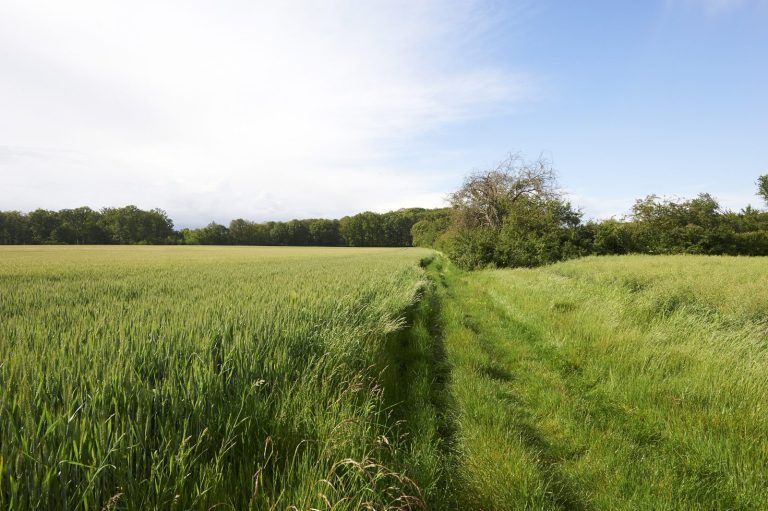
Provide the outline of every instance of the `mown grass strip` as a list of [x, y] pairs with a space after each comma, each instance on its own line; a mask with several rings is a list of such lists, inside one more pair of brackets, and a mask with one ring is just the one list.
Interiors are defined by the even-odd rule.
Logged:
[[442, 278], [448, 283], [441, 314], [447, 355], [452, 368], [450, 389], [455, 403], [458, 460], [457, 469], [462, 508], [485, 509], [758, 509], [768, 506], [768, 424], [762, 411], [768, 406], [768, 358], [764, 323], [754, 306], [765, 301], [765, 292], [744, 297], [713, 282], [739, 281], [756, 288], [765, 282], [765, 261], [727, 258], [631, 258], [593, 258], [534, 270], [496, 270], [464, 275], [448, 265]]
[[454, 472], [455, 454], [455, 427], [453, 420], [451, 396], [448, 389], [450, 374], [445, 351], [440, 322], [441, 294], [436, 285], [437, 270], [442, 264], [442, 260], [432, 257], [422, 261], [422, 265], [427, 271], [429, 278], [420, 293], [420, 299], [406, 312], [407, 328], [399, 331], [390, 338], [386, 360], [390, 363], [385, 369], [383, 383], [388, 409], [388, 420], [396, 425], [395, 429], [407, 451], [402, 457], [404, 472], [410, 474], [420, 486], [424, 502], [432, 509], [456, 509]]

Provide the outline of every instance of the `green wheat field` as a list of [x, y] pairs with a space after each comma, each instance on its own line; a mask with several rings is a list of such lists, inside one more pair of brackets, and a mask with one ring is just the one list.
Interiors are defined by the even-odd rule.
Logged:
[[435, 252], [423, 249], [232, 247], [0, 247], [0, 510], [358, 509], [768, 509], [768, 259], [694, 256], [629, 256], [591, 257], [535, 269], [460, 271]]
[[128, 248], [2, 247], [0, 260], [0, 509], [204, 509], [223, 503], [227, 509], [274, 509], [323, 507], [326, 501], [341, 509], [358, 509], [365, 501], [382, 506], [398, 505], [412, 487], [386, 466], [389, 430], [378, 380], [385, 337], [400, 327], [404, 310], [413, 302], [424, 278], [418, 264], [429, 252], [418, 249], [335, 249], [134, 247]]

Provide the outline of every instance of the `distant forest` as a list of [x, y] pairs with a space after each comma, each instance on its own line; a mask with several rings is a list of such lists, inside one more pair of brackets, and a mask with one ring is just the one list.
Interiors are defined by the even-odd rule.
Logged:
[[415, 208], [403, 209], [382, 214], [365, 212], [340, 219], [300, 219], [283, 222], [269, 222], [259, 223], [241, 219], [232, 220], [228, 226], [213, 223], [201, 228], [175, 230], [173, 220], [162, 209], [143, 210], [133, 205], [117, 208], [105, 208], [99, 211], [86, 207], [56, 211], [40, 209], [27, 213], [15, 211], [0, 212], [0, 244], [169, 244], [214, 245], [315, 246], [393, 247], [408, 247], [413, 245], [412, 227], [419, 222], [437, 217], [445, 218], [449, 210]]
[[[384, 213], [365, 212], [339, 219], [309, 219], [261, 223], [240, 219], [232, 220], [228, 226], [213, 223], [201, 228], [175, 230], [173, 222], [162, 209], [143, 210], [133, 206], [96, 210], [86, 207], [56, 211], [40, 209], [27, 213], [15, 211], [0, 212], [0, 244], [150, 244], [393, 247], [423, 246], [439, 249], [461, 267], [471, 269], [489, 266], [510, 267], [532, 267], [581, 256], [636, 253], [651, 254], [768, 255], [768, 213], [749, 206], [737, 212], [723, 209], [712, 195], [704, 193], [693, 199], [669, 200], [653, 195], [637, 200], [626, 218], [583, 222], [581, 212], [573, 208], [556, 186], [554, 170], [542, 159], [528, 163], [516, 155], [511, 155], [494, 169], [469, 175], [461, 188], [449, 196], [450, 207], [439, 209], [410, 208]], [[757, 178], [758, 194], [768, 203], [768, 175]]]

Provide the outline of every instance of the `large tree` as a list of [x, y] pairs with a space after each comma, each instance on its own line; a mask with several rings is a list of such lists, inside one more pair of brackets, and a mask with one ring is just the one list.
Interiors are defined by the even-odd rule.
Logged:
[[542, 157], [528, 162], [517, 154], [510, 154], [507, 158], [489, 170], [473, 172], [464, 182], [461, 188], [449, 196], [453, 214], [449, 233], [441, 239], [440, 245], [458, 265], [468, 268], [482, 267], [489, 264], [503, 266], [533, 266], [563, 259], [577, 254], [571, 232], [580, 222], [580, 213], [572, 209], [557, 190], [556, 175], [550, 161]]
[[516, 202], [523, 199], [535, 202], [550, 200], [557, 197], [556, 188], [556, 176], [550, 161], [542, 157], [532, 161], [526, 161], [518, 154], [509, 154], [505, 159], [489, 170], [475, 171], [468, 176], [459, 190], [449, 195], [449, 201], [454, 210], [459, 216], [458, 220], [469, 228], [486, 227], [497, 229], [501, 227], [504, 218]]
[[61, 223], [58, 212], [38, 208], [27, 215], [28, 217], [34, 243], [47, 243], [53, 241], [53, 234]]
[[108, 236], [104, 229], [100, 223], [101, 216], [99, 212], [95, 211], [88, 207], [81, 207], [72, 209], [63, 209], [58, 212], [58, 216], [60, 223], [52, 233], [54, 240], [60, 243], [75, 244], [92, 244], [108, 242]]
[[768, 205], [768, 174], [759, 176], [757, 183], [758, 187], [758, 195], [762, 197], [766, 204]]
[[147, 211], [141, 209], [133, 205], [123, 207], [115, 208], [105, 208], [101, 210], [101, 222], [106, 230], [112, 242], [121, 244], [150, 243], [158, 244], [170, 241], [174, 236], [173, 222], [162, 209], [154, 209]]

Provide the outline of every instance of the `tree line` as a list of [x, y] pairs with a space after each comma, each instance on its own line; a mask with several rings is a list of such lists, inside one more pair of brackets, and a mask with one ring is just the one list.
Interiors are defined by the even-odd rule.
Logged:
[[86, 207], [56, 211], [40, 209], [27, 213], [12, 211], [0, 212], [0, 244], [173, 244], [306, 246], [407, 247], [413, 244], [411, 230], [414, 224], [436, 214], [434, 210], [419, 208], [410, 208], [384, 213], [365, 212], [339, 219], [298, 219], [285, 222], [254, 222], [243, 219], [232, 220], [227, 226], [213, 222], [202, 228], [174, 230], [174, 223], [162, 209], [142, 210], [132, 205], [119, 208], [105, 208], [99, 211]]
[[203, 228], [195, 229], [182, 229], [179, 233], [181, 244], [219, 245], [306, 246], [393, 247], [409, 247], [413, 245], [411, 230], [414, 224], [433, 215], [435, 211], [422, 208], [407, 208], [384, 213], [365, 212], [339, 219], [296, 219], [285, 222], [253, 222], [241, 218], [233, 220], [227, 226], [213, 222]]
[[0, 211], [0, 244], [160, 244], [173, 243], [177, 238], [172, 221], [162, 209], [142, 210], [134, 205], [116, 208], [104, 208], [98, 211], [85, 207], [55, 211], [40, 209], [27, 213], [16, 211]]
[[[472, 269], [489, 266], [510, 267], [532, 267], [588, 255], [631, 254], [691, 254], [768, 256], [768, 213], [749, 206], [737, 212], [723, 209], [712, 195], [703, 193], [693, 199], [670, 200], [653, 195], [637, 200], [626, 218], [583, 222], [581, 212], [574, 208], [557, 188], [555, 171], [547, 160], [526, 161], [518, 155], [511, 155], [494, 168], [469, 175], [461, 188], [449, 196], [450, 208], [442, 214], [418, 222], [413, 228], [414, 245], [439, 248], [461, 267]], [[758, 194], [768, 203], [768, 175], [758, 177]]]
[[[471, 269], [489, 266], [508, 267], [532, 267], [581, 256], [637, 253], [650, 254], [768, 255], [768, 213], [749, 206], [737, 212], [723, 209], [712, 195], [704, 193], [693, 199], [671, 200], [652, 195], [636, 201], [626, 218], [584, 222], [581, 212], [573, 207], [558, 188], [555, 171], [546, 159], [527, 161], [518, 155], [511, 155], [495, 167], [469, 175], [461, 187], [448, 197], [449, 207], [440, 209], [409, 208], [385, 213], [366, 212], [337, 219], [298, 219], [285, 222], [254, 222], [239, 218], [225, 225], [213, 222], [203, 228], [175, 230], [173, 222], [162, 209], [142, 210], [134, 206], [96, 210], [85, 207], [55, 211], [40, 209], [27, 213], [15, 211], [0, 212], [0, 244], [170, 244], [385, 247], [423, 246], [439, 249], [461, 267]], [[768, 203], [768, 174], [757, 178], [758, 194]]]

